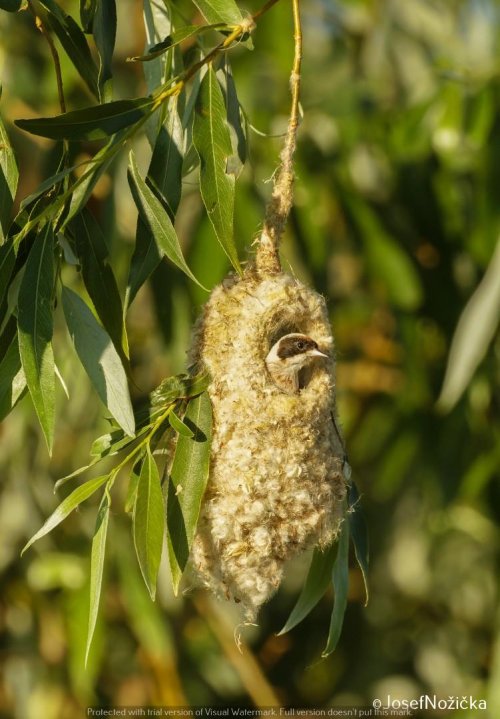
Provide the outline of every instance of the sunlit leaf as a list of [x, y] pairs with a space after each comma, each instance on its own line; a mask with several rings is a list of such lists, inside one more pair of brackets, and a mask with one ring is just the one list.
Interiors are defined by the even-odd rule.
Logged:
[[182, 172], [184, 145], [184, 131], [178, 109], [178, 98], [174, 96], [168, 105], [168, 113], [167, 118], [157, 137], [148, 172], [148, 179], [154, 187], [168, 212], [171, 220], [174, 221], [181, 198], [182, 184]]
[[285, 624], [278, 634], [280, 635], [289, 631], [302, 621], [312, 610], [317, 604], [325, 593], [331, 581], [332, 568], [336, 555], [337, 549], [337, 545], [334, 543], [324, 551], [315, 548], [312, 558], [308, 574], [300, 595], [292, 611]]
[[203, 201], [219, 242], [236, 270], [241, 273], [241, 268], [238, 258], [233, 235], [233, 224], [235, 181], [234, 175], [227, 173], [227, 163], [232, 154], [232, 145], [226, 121], [226, 112], [222, 92], [213, 69], [209, 67], [202, 81], [196, 104], [196, 109], [193, 128], [193, 141], [200, 158], [200, 188]]
[[14, 407], [24, 394], [27, 386], [24, 372], [22, 368], [17, 337], [14, 337], [7, 351], [0, 362], [0, 422], [4, 419]]
[[193, 0], [196, 5], [204, 16], [208, 23], [223, 23], [237, 25], [241, 23], [243, 17], [236, 3], [232, 0]]
[[495, 334], [500, 319], [500, 240], [482, 280], [467, 304], [461, 315], [451, 344], [445, 376], [440, 396], [438, 400], [438, 407], [443, 411], [449, 411], [455, 405], [466, 388], [485, 354]]
[[163, 497], [157, 465], [148, 447], [142, 465], [138, 482], [133, 518], [133, 530], [134, 542], [139, 563], [143, 577], [151, 597], [155, 600], [157, 578], [162, 552], [165, 521], [165, 510]]
[[155, 240], [158, 253], [162, 256], [166, 256], [193, 281], [200, 284], [189, 268], [185, 260], [174, 228], [168, 214], [158, 199], [140, 175], [134, 158], [131, 153], [129, 178], [133, 197], [143, 220], [149, 228]]
[[81, 266], [82, 276], [87, 290], [96, 310], [100, 320], [110, 336], [124, 364], [128, 364], [128, 341], [123, 316], [123, 308], [116, 280], [108, 259], [109, 255], [107, 245], [100, 227], [91, 213], [83, 209], [71, 222], [69, 227], [72, 232], [76, 242], [76, 249]]
[[181, 577], [187, 562], [194, 537], [202, 500], [208, 479], [209, 471], [210, 447], [212, 432], [212, 415], [210, 398], [205, 392], [189, 402], [183, 422], [195, 432], [192, 438], [179, 435], [169, 479], [167, 502], [168, 553], [174, 591], [177, 593]]
[[164, 379], [157, 388], [150, 393], [150, 399], [152, 407], [159, 406], [165, 406], [181, 398], [192, 398], [202, 393], [208, 388], [209, 378], [205, 372], [192, 377], [186, 374], [169, 377]]
[[0, 245], [4, 241], [10, 225], [11, 215], [13, 205], [16, 193], [18, 181], [18, 170], [13, 151], [6, 131], [0, 116]]
[[104, 475], [90, 480], [80, 486], [64, 499], [40, 529], [29, 541], [25, 546], [22, 551], [23, 554], [33, 543], [49, 533], [56, 527], [78, 506], [87, 499], [109, 479], [109, 475]]
[[10, 241], [0, 246], [0, 307], [7, 293], [15, 262], [15, 253], [13, 241]]
[[96, 10], [97, 0], [80, 0], [80, 18], [83, 29], [85, 33], [91, 33], [94, 17]]
[[186, 437], [193, 437], [194, 433], [192, 429], [185, 424], [176, 414], [172, 409], [169, 415], [169, 421], [171, 426], [177, 433]]
[[231, 141], [233, 152], [232, 156], [228, 159], [227, 172], [236, 176], [240, 173], [246, 160], [247, 152], [247, 145], [245, 132], [243, 124], [243, 116], [237, 95], [236, 88], [230, 65], [227, 58], [222, 67], [217, 74], [220, 80], [224, 95], [227, 112], [227, 121], [230, 133]]
[[87, 662], [95, 629], [99, 607], [102, 586], [107, 532], [109, 523], [110, 505], [110, 497], [108, 491], [105, 491], [98, 511], [91, 552], [90, 589], [90, 602], [87, 640], [85, 658], [85, 665]]
[[360, 497], [356, 485], [351, 479], [348, 484], [349, 490], [349, 506], [347, 516], [352, 540], [354, 547], [356, 559], [360, 568], [363, 578], [365, 590], [365, 607], [368, 603], [369, 599], [368, 570], [369, 558], [368, 528], [360, 506]]
[[19, 349], [23, 368], [30, 394], [50, 452], [52, 447], [55, 415], [55, 381], [53, 352], [51, 343], [53, 331], [54, 251], [54, 241], [52, 229], [49, 225], [37, 236], [28, 258], [19, 291], [18, 306]]
[[80, 360], [99, 396], [112, 415], [128, 435], [134, 436], [135, 424], [128, 386], [127, 377], [119, 356], [108, 334], [98, 322], [85, 302], [74, 292], [67, 287], [63, 287], [62, 296], [62, 302], [68, 328]]
[[61, 229], [84, 207], [89, 199], [96, 184], [100, 178], [108, 168], [111, 162], [123, 145], [123, 137], [127, 131], [123, 130], [113, 136], [107, 144], [96, 153], [88, 168], [82, 176], [81, 180], [71, 195], [70, 207]]
[[53, 117], [22, 120], [16, 120], [15, 124], [20, 128], [32, 134], [54, 139], [66, 139], [71, 141], [104, 139], [131, 125], [135, 124], [152, 111], [155, 101], [152, 97], [113, 101], [105, 104], [72, 111]]
[[175, 47], [187, 39], [210, 30], [219, 29], [229, 29], [226, 23], [216, 23], [215, 24], [197, 25], [187, 25], [180, 28], [168, 35], [161, 41], [149, 47], [148, 51], [144, 55], [128, 58], [129, 61], [134, 61], [149, 62], [159, 57], [169, 50]]
[[[146, 49], [155, 45], [160, 42], [172, 32], [172, 25], [170, 17], [170, 7], [168, 3], [160, 2], [156, 0], [147, 0], [143, 3], [144, 13], [144, 22], [146, 33]], [[148, 91], [151, 92], [162, 84], [166, 80], [167, 62], [166, 57], [160, 55], [152, 61], [147, 63], [144, 67], [144, 74]]]
[[345, 520], [342, 522], [340, 535], [338, 543], [337, 555], [334, 564], [332, 574], [332, 579], [334, 590], [334, 604], [332, 612], [328, 638], [326, 646], [322, 653], [323, 658], [327, 656], [335, 650], [341, 633], [347, 603], [349, 572], [348, 564], [349, 548], [349, 522]]
[[112, 61], [116, 37], [116, 29], [117, 21], [115, 0], [97, 0], [93, 20], [92, 30], [94, 38], [100, 57], [99, 84], [99, 88], [105, 88], [106, 84], [112, 77]]

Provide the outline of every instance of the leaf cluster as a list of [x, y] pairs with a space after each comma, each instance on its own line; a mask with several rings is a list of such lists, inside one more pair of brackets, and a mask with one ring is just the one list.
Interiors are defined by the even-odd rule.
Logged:
[[[124, 509], [132, 514], [132, 532], [139, 566], [150, 595], [154, 601], [165, 533], [167, 538], [173, 585], [176, 593], [187, 562], [208, 477], [212, 417], [210, 401], [206, 392], [209, 377], [181, 375], [166, 379], [151, 395], [149, 404], [136, 417], [136, 433], [132, 437], [114, 423], [110, 431], [95, 440], [90, 451], [92, 461], [56, 482], [55, 489], [90, 469], [102, 464], [106, 458], [113, 458], [114, 466], [108, 471], [81, 484], [66, 497], [24, 547], [23, 552], [55, 528], [86, 500], [99, 490], [103, 490], [97, 515], [91, 554], [91, 595], [86, 657], [89, 651], [95, 628], [101, 592], [107, 532], [112, 501], [111, 489], [120, 473], [128, 474], [128, 488]], [[173, 456], [169, 456], [175, 434], [177, 439]]]

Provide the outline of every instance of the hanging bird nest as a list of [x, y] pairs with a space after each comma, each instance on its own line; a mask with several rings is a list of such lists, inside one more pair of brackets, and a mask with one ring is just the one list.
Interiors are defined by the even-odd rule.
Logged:
[[[333, 339], [324, 298], [282, 270], [279, 255], [279, 242], [292, 205], [294, 170], [293, 160], [299, 117], [300, 68], [302, 51], [298, 3], [294, 1], [295, 55], [291, 78], [292, 105], [286, 137], [255, 256], [242, 276], [231, 276], [213, 290], [194, 331], [190, 360], [201, 370], [207, 370], [211, 379], [208, 390], [213, 409], [213, 432], [209, 478], [191, 554], [191, 563], [202, 583], [218, 595], [242, 604], [244, 618], [252, 622], [261, 606], [278, 589], [287, 561], [312, 546], [326, 547], [334, 541], [343, 518], [346, 489], [343, 473], [345, 454], [335, 419], [335, 368]], [[265, 360], [278, 339], [292, 333], [306, 334], [327, 357], [302, 368], [299, 391], [287, 392], [274, 381]]]
[[[213, 291], [195, 330], [192, 359], [209, 372], [211, 379], [209, 390], [214, 420], [210, 475], [192, 551], [192, 562], [203, 583], [217, 594], [241, 602], [246, 620], [253, 621], [259, 608], [278, 589], [286, 561], [314, 545], [325, 547], [333, 542], [341, 522], [345, 485], [342, 470], [344, 452], [333, 416], [335, 401], [333, 342], [325, 302], [320, 295], [285, 273], [261, 275], [252, 268], [241, 278], [231, 277]], [[287, 394], [275, 385], [264, 362], [269, 350], [279, 338], [293, 331], [310, 336], [329, 357], [309, 366], [298, 394]]]

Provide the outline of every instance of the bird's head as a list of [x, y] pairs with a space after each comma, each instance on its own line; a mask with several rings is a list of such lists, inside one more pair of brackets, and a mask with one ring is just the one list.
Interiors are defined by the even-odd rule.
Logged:
[[291, 333], [282, 337], [273, 345], [266, 358], [266, 364], [269, 369], [275, 369], [287, 372], [297, 372], [316, 358], [325, 358], [330, 356], [319, 350], [317, 342], [307, 335], [296, 333]]

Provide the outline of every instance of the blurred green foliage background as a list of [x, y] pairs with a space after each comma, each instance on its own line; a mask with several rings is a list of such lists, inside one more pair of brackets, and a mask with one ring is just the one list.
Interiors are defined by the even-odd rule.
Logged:
[[[55, 336], [56, 360], [68, 384], [70, 399], [60, 389], [54, 453], [50, 461], [32, 407], [26, 398], [0, 426], [0, 552], [1, 716], [23, 719], [79, 717], [87, 705], [269, 705], [275, 700], [287, 706], [369, 705], [373, 698], [470, 695], [488, 700], [490, 717], [500, 717], [500, 618], [498, 606], [500, 422], [500, 345], [497, 337], [478, 340], [482, 323], [497, 324], [499, 278], [471, 322], [463, 322], [449, 372], [462, 373], [465, 392], [436, 408], [457, 323], [485, 273], [498, 241], [500, 226], [500, 5], [494, 0], [303, 0], [304, 44], [302, 119], [297, 158], [296, 200], [283, 247], [286, 267], [327, 296], [337, 347], [339, 412], [371, 535], [371, 601], [364, 609], [361, 574], [352, 568], [350, 602], [339, 647], [327, 660], [319, 660], [329, 624], [330, 595], [291, 634], [277, 637], [305, 576], [307, 557], [291, 566], [281, 591], [262, 611], [258, 626], [243, 630], [250, 648], [239, 654], [232, 637], [238, 614], [201, 593], [189, 592], [176, 600], [169, 591], [168, 566], [162, 567], [157, 603], [152, 605], [137, 569], [126, 515], [115, 513], [110, 533], [102, 611], [89, 667], [82, 667], [87, 624], [89, 547], [97, 507], [91, 501], [20, 559], [20, 549], [55, 507], [54, 480], [85, 463], [92, 440], [106, 428], [104, 412], [60, 327]], [[293, 51], [291, 8], [284, 0], [258, 23], [252, 53], [243, 48], [231, 53], [236, 85], [251, 126], [249, 160], [237, 186], [236, 233], [240, 249], [248, 251], [262, 220], [289, 108], [288, 80]], [[1, 109], [22, 171], [18, 200], [29, 194], [54, 167], [54, 143], [15, 130], [13, 119], [58, 113], [57, 88], [48, 47], [28, 12], [0, 14]], [[137, 401], [165, 376], [183, 370], [191, 327], [207, 295], [165, 261], [131, 306], [128, 324]], [[98, 182], [90, 206], [106, 230], [117, 275], [125, 282], [135, 231], [136, 211], [127, 188], [125, 155]], [[190, 266], [206, 287], [218, 283], [229, 269], [202, 209], [197, 186], [187, 181], [177, 224]], [[144, 51], [141, 1], [119, 0], [114, 97], [132, 97], [146, 92], [140, 66], [125, 60]], [[61, 51], [68, 108], [82, 107], [91, 102], [80, 79]], [[482, 360], [470, 378], [460, 361], [473, 348]], [[138, 157], [146, 168], [150, 150], [145, 137], [135, 142]], [[202, 21], [192, 3], [176, 3], [187, 18]], [[79, 285], [76, 270], [67, 268], [67, 280]], [[60, 3], [77, 18], [77, 2]], [[240, 4], [251, 12], [259, 7], [256, 0]]]

